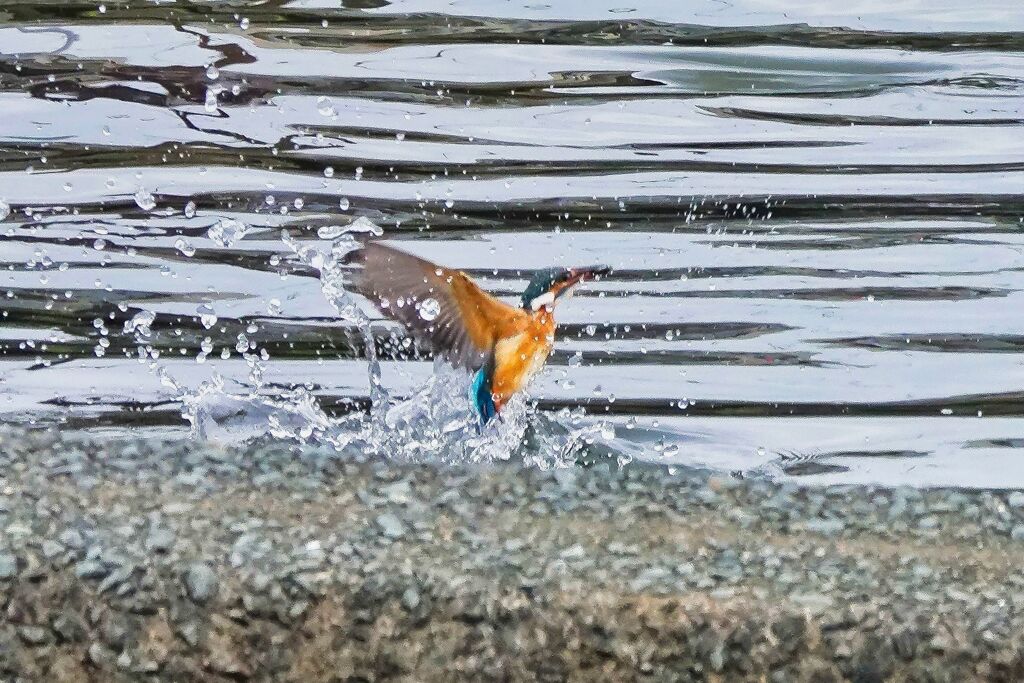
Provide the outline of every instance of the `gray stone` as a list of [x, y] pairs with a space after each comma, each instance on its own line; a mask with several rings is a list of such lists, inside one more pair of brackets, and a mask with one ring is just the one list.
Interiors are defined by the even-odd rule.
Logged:
[[69, 610], [65, 610], [53, 621], [53, 630], [62, 641], [74, 643], [81, 642], [86, 637], [86, 625], [78, 615]]
[[103, 667], [111, 658], [111, 653], [99, 643], [93, 642], [89, 647], [87, 651], [87, 655], [90, 662], [97, 667]]
[[197, 603], [202, 604], [215, 597], [218, 590], [218, 579], [215, 573], [207, 564], [197, 563], [190, 566], [184, 574], [184, 581], [187, 593], [191, 600]]
[[64, 552], [65, 549], [63, 545], [50, 539], [47, 539], [42, 542], [41, 548], [44, 556], [48, 559], [53, 559]]
[[17, 557], [9, 553], [0, 553], [0, 580], [10, 579], [15, 577], [17, 575], [18, 567], [18, 562]]
[[807, 530], [814, 533], [818, 533], [827, 536], [838, 536], [845, 528], [845, 523], [840, 519], [824, 519], [817, 518], [806, 521], [804, 525]]
[[22, 641], [29, 645], [36, 646], [47, 644], [51, 639], [51, 635], [48, 629], [38, 626], [23, 626], [18, 629], [18, 635]]
[[405, 526], [398, 517], [391, 513], [385, 513], [376, 517], [376, 522], [385, 536], [390, 539], [400, 539], [405, 533]]
[[252, 671], [248, 664], [240, 657], [238, 652], [232, 647], [218, 645], [212, 648], [208, 658], [207, 664], [211, 671], [235, 679], [249, 679], [252, 675]]
[[402, 606], [408, 611], [414, 611], [419, 605], [421, 600], [419, 591], [414, 587], [408, 587], [403, 593], [401, 599]]
[[404, 504], [408, 502], [412, 496], [411, 485], [409, 481], [401, 481], [381, 488], [381, 492], [385, 497], [389, 501], [396, 504]]
[[163, 527], [154, 527], [150, 529], [145, 542], [146, 548], [151, 551], [158, 552], [166, 552], [172, 548], [176, 540], [176, 536], [174, 532], [167, 528]]
[[178, 625], [176, 629], [177, 635], [183, 639], [188, 645], [194, 648], [198, 646], [200, 639], [200, 629], [198, 623], [194, 621], [188, 621]]
[[111, 571], [101, 563], [95, 560], [83, 560], [75, 565], [75, 575], [81, 578], [94, 579], [104, 578]]
[[74, 549], [82, 549], [85, 545], [85, 541], [82, 535], [78, 530], [71, 528], [65, 530], [59, 535], [58, 540], [65, 546]]

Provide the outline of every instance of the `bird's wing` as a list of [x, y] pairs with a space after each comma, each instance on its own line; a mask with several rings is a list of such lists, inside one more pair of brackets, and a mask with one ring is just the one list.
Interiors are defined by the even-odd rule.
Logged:
[[357, 290], [374, 302], [384, 315], [402, 323], [418, 337], [430, 343], [436, 353], [441, 353], [453, 366], [476, 370], [481, 366], [501, 332], [526, 313], [496, 299], [477, 286], [468, 275], [459, 270], [445, 268], [378, 242], [368, 242], [355, 258], [364, 267], [355, 280]]

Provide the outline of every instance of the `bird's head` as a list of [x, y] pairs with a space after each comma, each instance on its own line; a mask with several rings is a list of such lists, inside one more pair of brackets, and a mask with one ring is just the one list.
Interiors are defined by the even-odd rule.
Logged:
[[571, 293], [575, 285], [584, 280], [593, 279], [609, 273], [611, 269], [607, 266], [591, 266], [576, 268], [564, 268], [558, 267], [546, 269], [537, 272], [532, 278], [522, 296], [522, 305], [524, 309], [537, 311], [546, 306], [553, 307], [560, 298]]

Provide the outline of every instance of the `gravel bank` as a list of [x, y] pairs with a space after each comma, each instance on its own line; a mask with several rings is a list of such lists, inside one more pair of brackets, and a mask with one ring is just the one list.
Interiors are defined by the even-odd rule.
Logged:
[[1024, 494], [859, 488], [817, 490], [653, 468], [538, 471], [512, 465], [460, 468], [341, 461], [327, 453], [271, 443], [231, 451], [190, 442], [62, 440], [57, 433], [0, 430], [0, 582], [4, 612], [0, 627], [0, 679], [72, 681], [624, 680], [915, 681], [1020, 680], [1024, 675]]

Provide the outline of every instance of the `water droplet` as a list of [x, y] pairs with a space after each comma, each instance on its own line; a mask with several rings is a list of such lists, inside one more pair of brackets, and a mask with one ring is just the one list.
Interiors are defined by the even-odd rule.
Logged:
[[108, 126], [104, 126], [102, 129], [102, 134], [105, 136], [110, 136], [111, 134], [111, 130]]
[[454, 201], [450, 198], [445, 201], [445, 206], [450, 209], [454, 207]]
[[206, 72], [206, 77], [211, 80], [217, 80], [220, 75], [218, 68], [212, 64], [207, 67]]
[[304, 199], [300, 198], [296, 198], [293, 202], [293, 205], [296, 210], [301, 210], [304, 206]]
[[422, 319], [429, 322], [435, 320], [441, 312], [441, 307], [439, 302], [433, 298], [427, 298], [420, 303], [419, 308], [419, 314]]
[[149, 337], [151, 333], [150, 327], [155, 320], [155, 313], [147, 310], [142, 310], [137, 313], [129, 320], [124, 323], [123, 330], [124, 334], [136, 334], [145, 337]]
[[216, 113], [218, 106], [217, 94], [213, 88], [207, 88], [205, 96], [205, 101], [204, 105], [205, 109], [208, 113]]
[[350, 207], [350, 202], [348, 198], [342, 197], [339, 201], [339, 206], [342, 211], [347, 211]]
[[326, 178], [331, 178], [333, 177], [335, 172], [333, 167], [329, 166], [324, 169], [323, 174]]
[[194, 218], [196, 214], [196, 205], [194, 201], [189, 201], [185, 206], [184, 210], [184, 214], [186, 218]]
[[332, 104], [330, 99], [325, 97], [318, 97], [317, 104], [318, 112], [323, 116], [328, 117], [332, 117], [336, 115], [336, 111]]
[[240, 21], [240, 28], [244, 30], [248, 29], [250, 25], [250, 21], [247, 17], [243, 17]]
[[144, 188], [140, 187], [134, 196], [135, 203], [142, 209], [146, 211], [150, 211], [156, 207], [156, 201], [153, 195], [149, 191]]
[[200, 321], [205, 329], [210, 329], [217, 323], [218, 319], [211, 306], [207, 304], [202, 304], [197, 307], [197, 311], [200, 315]]
[[105, 14], [107, 10], [106, 6], [103, 4], [98, 5], [98, 10], [100, 14]]
[[107, 241], [103, 239], [96, 239], [93, 244], [94, 250], [101, 251], [105, 249], [107, 245]]
[[208, 230], [207, 236], [218, 245], [224, 247], [231, 247], [239, 240], [243, 238], [248, 231], [248, 227], [243, 223], [235, 219], [227, 218], [222, 218]]
[[277, 315], [281, 313], [282, 309], [282, 305], [280, 299], [273, 298], [269, 300], [267, 308], [268, 312], [272, 315]]
[[174, 245], [177, 250], [182, 254], [188, 257], [192, 256], [196, 253], [196, 249], [192, 244], [192, 243], [183, 237], [180, 237], [175, 240]]
[[11, 215], [11, 208], [9, 204], [2, 200], [0, 200], [0, 221], [4, 220]]

